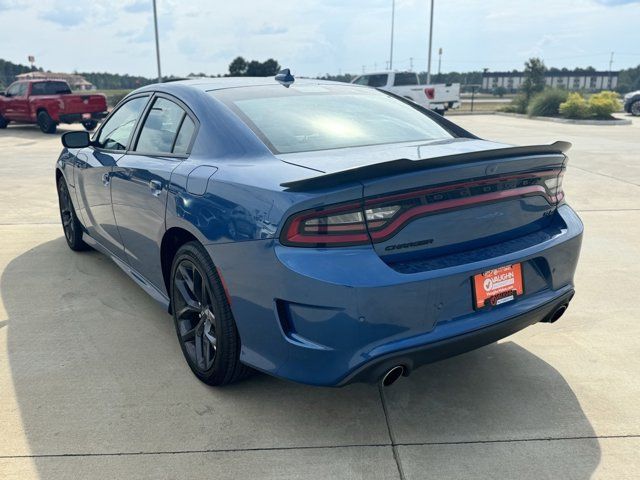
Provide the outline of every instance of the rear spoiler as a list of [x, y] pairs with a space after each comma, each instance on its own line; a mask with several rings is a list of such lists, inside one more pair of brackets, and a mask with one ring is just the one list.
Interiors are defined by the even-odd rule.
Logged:
[[281, 186], [294, 191], [306, 191], [331, 187], [362, 180], [414, 171], [441, 167], [453, 164], [467, 163], [498, 159], [509, 157], [557, 154], [562, 155], [571, 148], [571, 143], [563, 141], [558, 141], [547, 145], [519, 146], [469, 152], [419, 160], [399, 159], [345, 170], [333, 173], [282, 183]]

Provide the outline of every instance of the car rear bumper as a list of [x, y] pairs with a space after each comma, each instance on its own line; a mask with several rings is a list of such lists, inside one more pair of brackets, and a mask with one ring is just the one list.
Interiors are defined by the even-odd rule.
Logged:
[[[271, 374], [299, 382], [317, 385], [336, 386], [352, 382], [376, 380], [387, 367], [403, 363], [409, 371], [419, 365], [457, 354], [487, 344], [544, 319], [560, 305], [568, 302], [573, 293], [573, 278], [579, 255], [583, 230], [582, 223], [570, 207], [565, 205], [558, 208], [553, 228], [497, 245], [441, 259], [398, 266], [386, 264], [370, 246], [320, 249], [283, 247], [275, 239], [206, 245], [220, 271], [231, 295], [232, 307], [242, 342], [241, 361]], [[496, 267], [521, 262], [524, 277], [525, 293], [511, 302], [477, 311], [473, 309], [472, 276]]]
[[378, 381], [392, 368], [399, 365], [403, 367], [405, 376], [420, 366], [455, 356], [492, 343], [515, 333], [529, 326], [542, 321], [549, 322], [555, 321], [554, 314], [561, 309], [566, 309], [574, 295], [574, 288], [567, 287], [565, 292], [554, 299], [534, 309], [480, 329], [464, 333], [459, 335], [391, 354], [381, 356], [363, 365], [352, 372], [341, 381], [338, 386], [354, 382], [366, 382], [370, 383]]
[[[83, 118], [84, 113], [73, 113], [71, 114], [63, 114], [59, 115], [59, 121], [62, 123], [79, 123], [88, 119]], [[90, 120], [99, 120], [105, 118], [109, 112], [104, 112], [94, 112], [90, 113]]]

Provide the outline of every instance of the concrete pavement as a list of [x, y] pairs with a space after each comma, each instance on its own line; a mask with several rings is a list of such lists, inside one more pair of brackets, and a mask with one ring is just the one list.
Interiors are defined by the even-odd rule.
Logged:
[[640, 357], [640, 330], [635, 302], [640, 286], [640, 122], [618, 127], [564, 125], [494, 116], [467, 116], [453, 120], [483, 137], [519, 144], [568, 140], [574, 143], [565, 184], [568, 201], [581, 213], [586, 230], [575, 299], [566, 315], [555, 325], [537, 325], [483, 349], [420, 369], [381, 394], [375, 386], [355, 385], [340, 389], [312, 388], [258, 375], [226, 389], [212, 389], [195, 380], [182, 358], [170, 317], [104, 256], [93, 252], [75, 254], [66, 247], [59, 222], [52, 168], [60, 148], [59, 135], [45, 136], [33, 127], [13, 127], [0, 131], [0, 275], [0, 478], [30, 479], [87, 478], [338, 478], [503, 478], [540, 479], [637, 478], [640, 471]]

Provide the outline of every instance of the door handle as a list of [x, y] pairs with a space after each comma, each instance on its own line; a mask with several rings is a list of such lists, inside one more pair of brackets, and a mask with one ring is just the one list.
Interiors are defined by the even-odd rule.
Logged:
[[149, 183], [149, 187], [151, 191], [152, 195], [157, 196], [155, 197], [159, 196], [162, 190], [162, 184], [160, 181], [156, 180], [150, 180]]
[[102, 182], [105, 187], [108, 187], [110, 182], [110, 173], [104, 173], [102, 176]]

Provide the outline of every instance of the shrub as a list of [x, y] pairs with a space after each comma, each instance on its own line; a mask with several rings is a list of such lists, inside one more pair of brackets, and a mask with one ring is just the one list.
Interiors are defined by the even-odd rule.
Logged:
[[565, 102], [559, 105], [559, 112], [563, 117], [573, 119], [583, 119], [590, 116], [589, 106], [583, 96], [579, 93], [574, 92], [569, 94]]
[[512, 100], [509, 104], [501, 108], [500, 111], [511, 113], [517, 113], [522, 114], [526, 113], [527, 107], [527, 97], [523, 94], [517, 94]]
[[603, 91], [593, 95], [589, 98], [588, 105], [590, 113], [597, 118], [606, 119], [611, 118], [611, 114], [620, 110], [621, 106], [617, 93], [610, 91]]
[[535, 95], [529, 103], [527, 111], [529, 116], [557, 116], [559, 113], [559, 106], [567, 100], [568, 94], [567, 90], [555, 89], [547, 89]]

